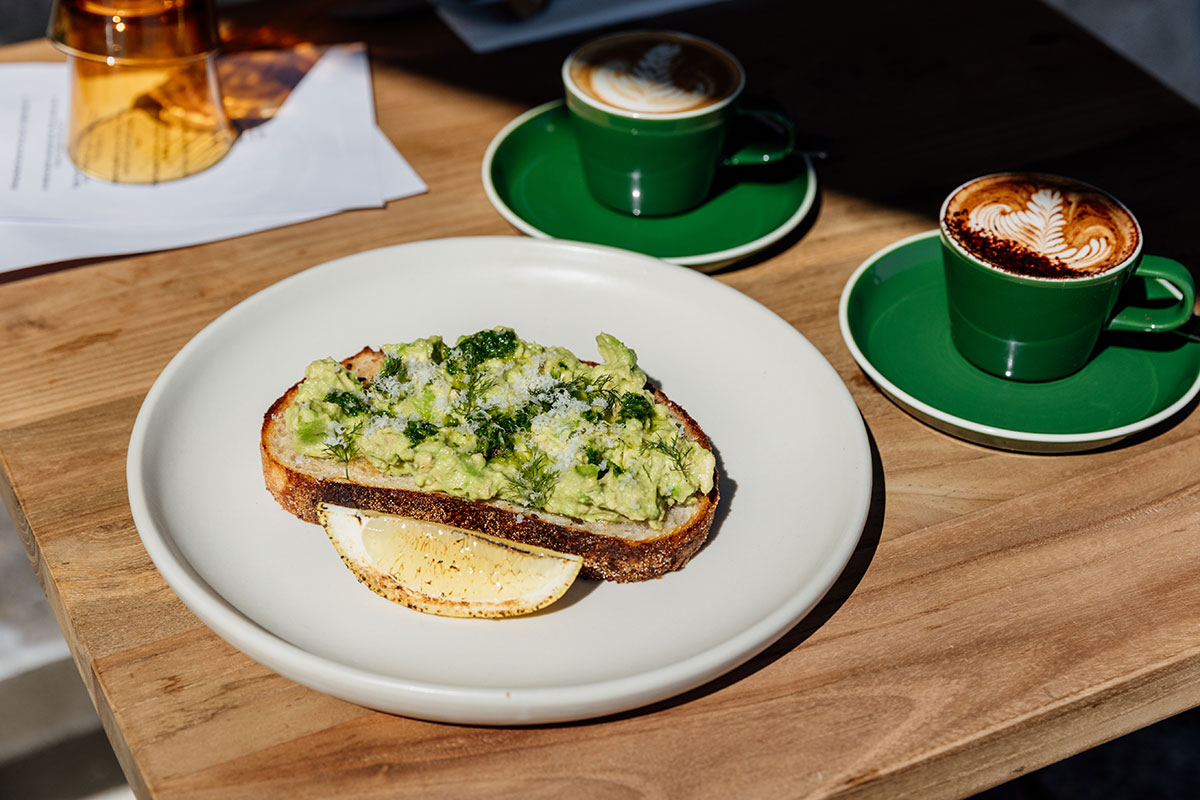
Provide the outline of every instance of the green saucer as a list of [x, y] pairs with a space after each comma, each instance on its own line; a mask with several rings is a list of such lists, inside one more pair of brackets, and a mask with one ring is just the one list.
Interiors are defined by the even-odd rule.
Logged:
[[515, 119], [494, 137], [483, 160], [482, 178], [489, 200], [512, 225], [530, 236], [571, 240], [613, 246], [648, 254], [678, 264], [714, 269], [764, 249], [794, 230], [811, 210], [816, 193], [816, 180], [809, 158], [799, 154], [773, 166], [721, 170], [709, 200], [691, 211], [664, 217], [634, 217], [613, 210], [593, 199], [584, 182], [581, 161], [563, 101], [554, 101], [534, 108]]
[[[1097, 354], [1082, 371], [1063, 379], [1041, 383], [1024, 383], [997, 378], [972, 366], [958, 353], [950, 337], [938, 231], [930, 231], [895, 243], [868, 258], [850, 278], [842, 294], [839, 312], [842, 334], [857, 363], [886, 395], [915, 417], [944, 432], [983, 445], [1027, 452], [1069, 452], [1102, 447], [1166, 420], [1189, 403], [1200, 390], [1200, 343], [1169, 333], [1119, 337], [1110, 333]], [[1148, 284], [1150, 293], [1167, 291], [1154, 282]]]

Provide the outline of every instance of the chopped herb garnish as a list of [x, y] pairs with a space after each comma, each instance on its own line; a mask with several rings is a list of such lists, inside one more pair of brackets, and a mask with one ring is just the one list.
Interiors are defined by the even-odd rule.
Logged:
[[654, 412], [651, 402], [642, 395], [631, 392], [625, 392], [620, 399], [620, 409], [618, 415], [618, 422], [624, 422], [634, 419], [648, 422], [652, 420]]
[[405, 427], [404, 434], [413, 446], [417, 445], [438, 432], [438, 425], [426, 420], [415, 419], [409, 421]]
[[611, 470], [617, 474], [621, 474], [621, 470], [619, 466], [609, 461], [600, 447], [594, 445], [590, 445], [584, 448], [584, 455], [586, 465], [597, 467], [595, 475], [598, 478], [602, 478]]
[[476, 433], [477, 441], [476, 449], [488, 459], [510, 456], [514, 453], [517, 441], [521, 433], [529, 431], [533, 419], [542, 410], [533, 404], [527, 404], [509, 413], [495, 412], [488, 415], [480, 415], [475, 418], [477, 425]]
[[407, 370], [402, 359], [395, 356], [388, 356], [382, 364], [377, 377], [397, 377], [401, 383], [407, 381]]
[[488, 460], [511, 453], [515, 445], [515, 433], [507, 423], [506, 419], [500, 417], [494, 418], [490, 417], [481, 421], [476, 431], [477, 444], [476, 449], [485, 456]]
[[337, 405], [347, 416], [356, 416], [367, 413], [370, 409], [363, 399], [357, 395], [353, 393], [345, 391], [332, 391], [325, 396], [324, 401]]
[[446, 370], [451, 374], [459, 374], [473, 372], [480, 365], [491, 358], [509, 358], [516, 352], [518, 341], [516, 334], [510, 329], [485, 330], [463, 338], [446, 353]]

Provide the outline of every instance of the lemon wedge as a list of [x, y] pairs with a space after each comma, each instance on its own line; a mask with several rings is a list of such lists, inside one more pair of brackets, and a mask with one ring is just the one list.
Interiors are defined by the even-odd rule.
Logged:
[[582, 565], [582, 558], [446, 525], [375, 512], [325, 504], [318, 506], [318, 518], [343, 561], [364, 585], [386, 598], [422, 612], [453, 617], [505, 617], [526, 614], [543, 608], [560, 599], [577, 577]]

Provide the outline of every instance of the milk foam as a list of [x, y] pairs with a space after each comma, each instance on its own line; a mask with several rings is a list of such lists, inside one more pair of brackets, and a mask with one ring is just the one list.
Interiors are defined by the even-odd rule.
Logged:
[[1056, 176], [1026, 172], [985, 176], [960, 187], [945, 203], [943, 223], [947, 231], [972, 254], [1002, 269], [1024, 275], [1059, 278], [1099, 274], [1126, 262], [1138, 250], [1140, 235], [1135, 219], [1119, 202], [1092, 186]]
[[1004, 203], [996, 201], [983, 203], [969, 213], [969, 226], [978, 231], [1014, 241], [1037, 253], [1053, 258], [1074, 269], [1088, 270], [1096, 267], [1108, 259], [1115, 248], [1112, 232], [1106, 232], [1099, 236], [1092, 236], [1081, 247], [1072, 247], [1065, 242], [1064, 231], [1066, 226], [1065, 203], [1062, 193], [1053, 189], [1039, 189], [1030, 196], [1024, 209], [1014, 209]]
[[686, 114], [699, 113], [730, 100], [740, 90], [742, 79], [741, 68], [733, 57], [714, 44], [681, 34], [648, 31], [618, 34], [588, 43], [575, 52], [564, 66], [564, 74], [584, 97], [620, 111], [642, 114]]
[[680, 86], [675, 81], [675, 66], [684, 50], [677, 42], [662, 42], [650, 47], [633, 63], [620, 58], [610, 60], [597, 67], [591, 75], [591, 90], [600, 101], [633, 111], [667, 113], [685, 110], [702, 105], [717, 93], [717, 83], [710, 75], [695, 73], [689, 87]]

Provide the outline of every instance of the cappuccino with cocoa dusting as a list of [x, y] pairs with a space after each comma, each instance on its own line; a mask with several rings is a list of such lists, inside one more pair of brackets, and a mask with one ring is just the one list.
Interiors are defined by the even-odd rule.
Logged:
[[570, 80], [585, 98], [628, 114], [679, 114], [700, 113], [731, 98], [738, 93], [743, 81], [742, 70], [733, 56], [709, 42], [684, 35], [667, 32], [633, 32], [604, 38], [583, 46], [572, 56], [566, 71]]
[[1137, 252], [1140, 238], [1138, 225], [1129, 211], [1117, 200], [1090, 185], [1060, 177], [1033, 173], [1010, 173], [982, 177], [960, 187], [947, 200], [942, 211], [943, 228], [955, 242], [970, 255], [1000, 270], [1026, 277], [1053, 279], [1083, 278], [1098, 275], [1122, 265]]

